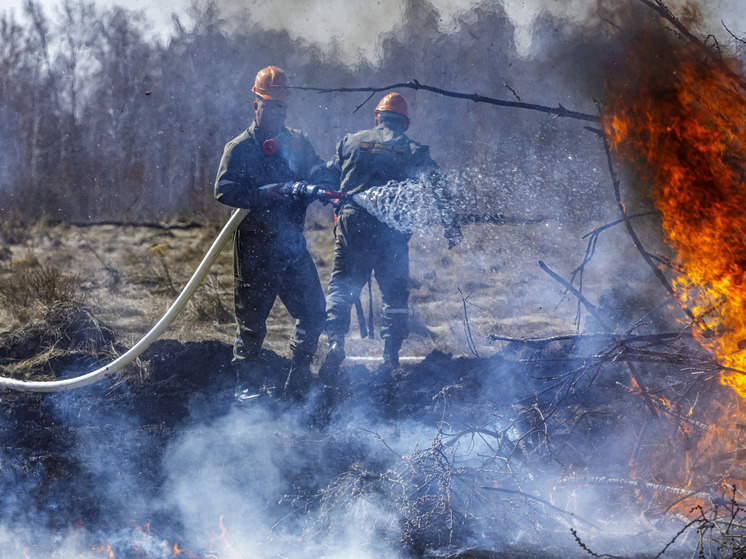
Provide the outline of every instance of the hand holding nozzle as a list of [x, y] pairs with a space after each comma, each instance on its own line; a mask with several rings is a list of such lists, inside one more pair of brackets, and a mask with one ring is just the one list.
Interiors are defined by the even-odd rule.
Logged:
[[277, 202], [287, 201], [289, 199], [285, 194], [284, 189], [285, 183], [274, 183], [262, 188], [267, 190], [267, 194], [270, 201]]
[[347, 197], [346, 193], [335, 191], [326, 190], [323, 185], [308, 184], [305, 180], [292, 182], [276, 183], [264, 186], [262, 189], [266, 189], [270, 200], [275, 201], [298, 200], [303, 199], [318, 200], [324, 203], [330, 202], [333, 200], [342, 200]]

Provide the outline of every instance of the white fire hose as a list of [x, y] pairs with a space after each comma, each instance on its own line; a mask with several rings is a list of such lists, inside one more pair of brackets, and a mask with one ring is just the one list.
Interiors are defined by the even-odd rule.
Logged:
[[249, 209], [241, 209], [234, 212], [217, 237], [187, 284], [168, 310], [150, 331], [134, 346], [125, 353], [110, 363], [92, 372], [76, 377], [68, 379], [51, 381], [26, 381], [8, 378], [0, 377], [0, 389], [9, 389], [25, 392], [57, 392], [82, 387], [96, 382], [105, 376], [113, 374], [127, 365], [135, 359], [164, 332], [192, 296], [217, 258], [227, 241], [248, 213]]

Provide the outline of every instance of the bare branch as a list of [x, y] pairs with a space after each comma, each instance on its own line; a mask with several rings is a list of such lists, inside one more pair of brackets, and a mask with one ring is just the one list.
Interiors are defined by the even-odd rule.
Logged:
[[707, 57], [712, 59], [740, 88], [746, 90], [746, 81], [727, 64], [720, 55], [719, 45], [715, 42], [715, 49], [717, 52], [718, 56], [713, 56], [713, 50], [708, 45], [693, 34], [670, 10], [661, 0], [640, 0], [640, 2], [649, 7], [674, 26], [677, 31], [687, 40], [698, 47]]
[[733, 38], [742, 43], [746, 44], [746, 40], [736, 36], [727, 26], [723, 20], [721, 20], [721, 23], [725, 29]]
[[554, 279], [563, 285], [569, 291], [582, 302], [588, 311], [606, 331], [610, 332], [614, 330], [612, 329], [599, 314], [596, 307], [581, 293], [573, 286], [562, 278], [548, 267], [543, 261], [538, 261], [539, 264], [542, 269]]
[[305, 86], [287, 86], [294, 89], [319, 92], [320, 93], [343, 93], [366, 92], [371, 94], [364, 102], [355, 109], [355, 112], [371, 99], [375, 93], [396, 89], [409, 89], [430, 91], [448, 97], [458, 98], [480, 103], [484, 103], [499, 106], [532, 110], [552, 114], [558, 117], [563, 117], [594, 122], [598, 122], [600, 118], [596, 116], [567, 109], [560, 104], [556, 107], [552, 107], [536, 104], [520, 102], [507, 101], [481, 95], [477, 93], [470, 94], [451, 91], [420, 83], [416, 79], [411, 81], [393, 84], [381, 87], [354, 87], [324, 88]]

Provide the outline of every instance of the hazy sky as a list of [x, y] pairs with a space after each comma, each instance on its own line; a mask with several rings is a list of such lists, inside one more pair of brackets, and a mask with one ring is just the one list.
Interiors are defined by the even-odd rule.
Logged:
[[[402, 16], [401, 0], [326, 0], [322, 2], [315, 0], [217, 0], [228, 14], [237, 13], [270, 28], [284, 28], [294, 35], [329, 46], [332, 38], [347, 55], [358, 56], [363, 55], [372, 60], [376, 60], [376, 46], [379, 35], [396, 27]], [[507, 12], [516, 25], [516, 42], [520, 50], [528, 52], [531, 40], [530, 29], [532, 20], [544, 10], [570, 17], [584, 17], [596, 5], [596, 0], [503, 0]], [[161, 37], [167, 36], [171, 29], [170, 15], [174, 12], [184, 14], [191, 0], [96, 0], [96, 4], [103, 8], [116, 3], [134, 10], [144, 10]], [[746, 11], [742, 10], [745, 0], [698, 0], [697, 5], [706, 7], [708, 31], [720, 36], [724, 32], [720, 20], [724, 21], [730, 30], [740, 36], [746, 35]], [[442, 16], [441, 26], [445, 32], [452, 24], [455, 15], [476, 4], [478, 0], [431, 0]], [[24, 0], [0, 0], [0, 9], [14, 9], [18, 15]], [[61, 4], [61, 0], [39, 0], [49, 11]], [[686, 0], [670, 0], [669, 4], [673, 9]]]

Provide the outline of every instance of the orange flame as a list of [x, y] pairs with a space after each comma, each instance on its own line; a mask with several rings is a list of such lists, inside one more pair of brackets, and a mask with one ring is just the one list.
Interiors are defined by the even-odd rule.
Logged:
[[[652, 184], [653, 200], [661, 215], [666, 240], [681, 260], [683, 271], [672, 282], [680, 303], [687, 305], [698, 319], [694, 326], [702, 344], [713, 352], [724, 366], [746, 371], [746, 253], [746, 158], [746, 94], [742, 82], [726, 64], [735, 65], [733, 61], [719, 62], [696, 45], [686, 44], [661, 29], [645, 29], [630, 41], [623, 60], [614, 67], [607, 82], [602, 124], [612, 149], [619, 157], [634, 163], [639, 179]], [[746, 376], [736, 373], [723, 375], [722, 380], [746, 398]]]
[[109, 543], [105, 543], [100, 546], [93, 548], [93, 552], [94, 551], [98, 553], [103, 553], [109, 559], [114, 559], [115, 556], [110, 544]]
[[[618, 159], [632, 164], [636, 183], [649, 186], [652, 199], [660, 214], [665, 240], [674, 251], [679, 265], [668, 272], [678, 303], [690, 311], [692, 329], [700, 344], [722, 365], [731, 369], [720, 373], [719, 381], [733, 389], [734, 398], [725, 392], [708, 404], [710, 410], [703, 419], [711, 428], [693, 433], [691, 426], [679, 425], [685, 439], [683, 460], [667, 460], [661, 472], [651, 472], [652, 476], [695, 492], [704, 487], [712, 487], [713, 479], [733, 479], [741, 483], [746, 477], [746, 469], [738, 464], [746, 455], [739, 426], [746, 397], [746, 350], [746, 206], [746, 83], [736, 70], [741, 65], [655, 25], [644, 24], [641, 29], [627, 33], [621, 54], [608, 69], [601, 123], [612, 152]], [[661, 403], [672, 408], [670, 401], [659, 399]]]

